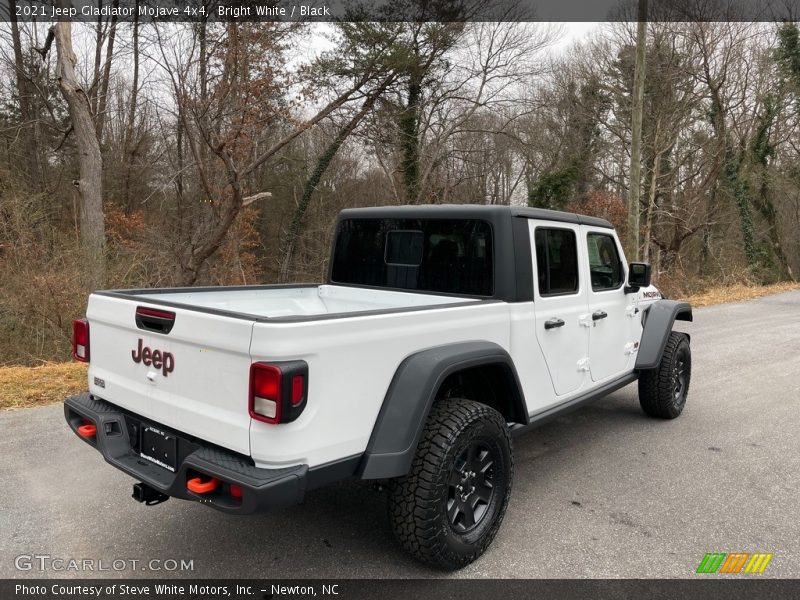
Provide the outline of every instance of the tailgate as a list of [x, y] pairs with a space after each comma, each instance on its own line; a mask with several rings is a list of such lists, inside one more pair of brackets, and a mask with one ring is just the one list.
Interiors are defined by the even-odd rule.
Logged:
[[[150, 302], [94, 294], [89, 297], [87, 312], [90, 328], [89, 388], [91, 393], [114, 404], [179, 431], [243, 454], [250, 455], [248, 399], [250, 356], [249, 352], [253, 321], [181, 308], [159, 306]], [[175, 313], [174, 321], [167, 334], [152, 330], [152, 319], [136, 322], [137, 307]]]

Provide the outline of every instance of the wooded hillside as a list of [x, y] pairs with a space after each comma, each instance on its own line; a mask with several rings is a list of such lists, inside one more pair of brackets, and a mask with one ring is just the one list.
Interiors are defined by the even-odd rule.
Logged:
[[631, 168], [637, 23], [606, 24], [588, 40], [564, 48], [557, 26], [529, 23], [356, 23], [335, 25], [194, 23], [161, 25], [118, 22], [112, 18], [92, 25], [3, 23], [0, 51], [0, 365], [68, 359], [71, 320], [82, 315], [90, 289], [323, 280], [334, 217], [344, 207], [414, 203], [525, 204], [605, 216], [629, 236], [627, 202], [637, 185], [638, 242], [632, 250], [653, 264], [656, 281], [670, 296], [691, 293], [713, 283], [792, 281], [800, 270], [800, 39], [797, 23], [647, 23], [644, 34], [640, 168]]

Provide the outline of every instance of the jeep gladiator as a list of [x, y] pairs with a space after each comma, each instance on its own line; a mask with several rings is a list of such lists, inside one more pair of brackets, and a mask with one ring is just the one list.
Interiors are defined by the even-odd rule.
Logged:
[[347, 477], [381, 481], [388, 491], [390, 517], [398, 540], [415, 558], [451, 570], [472, 562], [488, 548], [503, 519], [513, 482], [513, 436], [638, 380], [640, 405], [649, 416], [670, 419], [682, 413], [692, 372], [689, 335], [673, 331], [674, 320], [693, 320], [689, 304], [665, 299], [651, 283], [649, 264], [627, 263], [613, 225], [603, 219], [540, 209], [503, 206], [438, 205], [347, 209], [338, 216], [327, 282], [321, 285], [276, 285], [100, 291], [90, 294], [85, 318], [74, 322], [73, 356], [88, 364], [88, 392], [65, 400], [65, 418], [74, 432], [136, 481], [133, 497], [150, 506], [172, 497], [198, 501], [226, 513], [244, 514], [301, 502], [307, 491]]

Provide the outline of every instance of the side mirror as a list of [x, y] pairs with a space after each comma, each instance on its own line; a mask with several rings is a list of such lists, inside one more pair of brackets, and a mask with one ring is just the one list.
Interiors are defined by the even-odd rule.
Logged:
[[630, 293], [638, 291], [641, 287], [648, 287], [651, 283], [651, 265], [647, 263], [630, 263], [629, 267], [628, 284], [625, 289], [625, 293]]

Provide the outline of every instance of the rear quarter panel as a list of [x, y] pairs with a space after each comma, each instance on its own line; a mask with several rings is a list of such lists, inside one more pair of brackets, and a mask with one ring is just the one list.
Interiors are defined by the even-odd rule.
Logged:
[[365, 450], [384, 398], [396, 370], [405, 357], [421, 350], [449, 343], [487, 339], [509, 350], [510, 341], [508, 304], [500, 302], [487, 302], [467, 306], [291, 323], [255, 323], [250, 351], [253, 361], [304, 360], [309, 364], [308, 404], [302, 415], [294, 422], [278, 426], [252, 421], [250, 428], [251, 455], [257, 464], [264, 466], [308, 464], [312, 467], [359, 454]]

